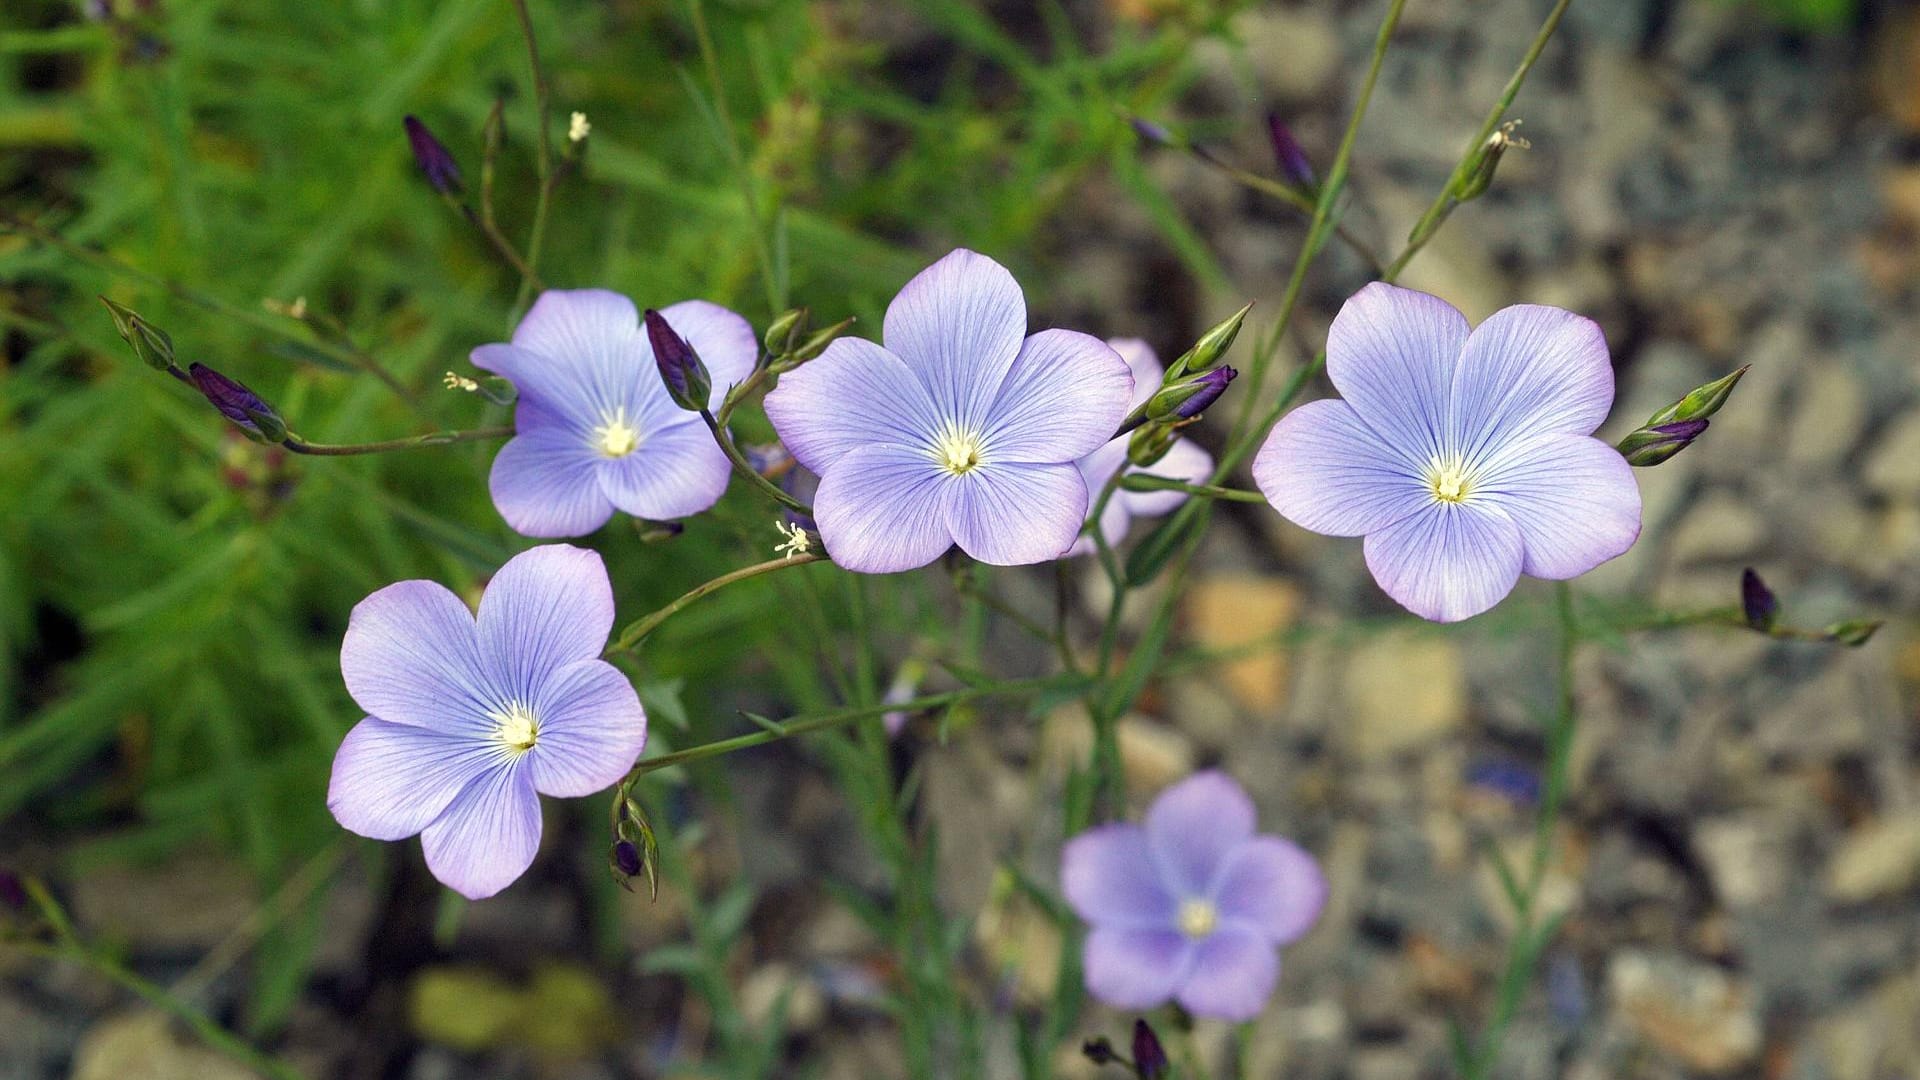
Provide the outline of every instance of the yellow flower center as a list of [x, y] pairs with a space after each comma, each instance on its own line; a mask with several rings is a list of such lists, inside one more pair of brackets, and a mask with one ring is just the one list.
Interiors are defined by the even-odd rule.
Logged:
[[1212, 933], [1218, 925], [1218, 913], [1212, 902], [1202, 899], [1188, 899], [1181, 904], [1177, 917], [1178, 926], [1183, 933], [1192, 938], [1203, 938]]
[[533, 748], [537, 742], [539, 734], [538, 722], [526, 706], [517, 702], [508, 705], [504, 712], [492, 712], [487, 715], [495, 724], [492, 736], [507, 753], [517, 756]]
[[621, 458], [633, 452], [639, 444], [639, 432], [627, 422], [624, 409], [618, 409], [593, 431], [594, 445], [603, 456], [612, 459]]
[[1437, 460], [1430, 465], [1427, 478], [1431, 493], [1435, 500], [1446, 503], [1461, 503], [1471, 494], [1471, 485], [1465, 464], [1457, 459], [1443, 461]]
[[933, 447], [933, 456], [943, 469], [956, 476], [963, 475], [980, 465], [983, 457], [983, 447], [980, 437], [976, 434], [949, 427], [939, 435]]

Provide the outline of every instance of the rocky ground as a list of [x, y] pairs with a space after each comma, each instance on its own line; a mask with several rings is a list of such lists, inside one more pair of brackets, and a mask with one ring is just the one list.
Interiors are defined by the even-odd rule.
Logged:
[[[1734, 603], [1741, 567], [1757, 566], [1798, 624], [1880, 613], [1894, 622], [1866, 648], [1847, 650], [1701, 628], [1587, 646], [1577, 665], [1581, 722], [1570, 807], [1543, 902], [1567, 920], [1512, 1028], [1501, 1076], [1599, 1079], [1704, 1076], [1870, 1080], [1920, 1077], [1920, 513], [1920, 306], [1920, 18], [1879, 10], [1857, 33], [1796, 38], [1730, 4], [1609, 0], [1577, 4], [1515, 111], [1534, 148], [1508, 155], [1493, 193], [1460, 212], [1404, 280], [1448, 297], [1475, 319], [1516, 300], [1564, 305], [1602, 320], [1621, 371], [1620, 431], [1693, 385], [1748, 362], [1753, 370], [1704, 440], [1668, 466], [1640, 473], [1650, 525], [1639, 546], [1581, 587], [1686, 608]], [[1319, 930], [1287, 954], [1282, 989], [1249, 1043], [1253, 1078], [1388, 1080], [1445, 1075], [1447, 1019], [1480, 1015], [1501, 961], [1503, 904], [1479, 847], [1529, 842], [1528, 783], [1553, 689], [1544, 589], [1527, 586], [1503, 622], [1306, 643], [1158, 685], [1123, 731], [1131, 777], [1143, 794], [1199, 765], [1220, 765], [1248, 783], [1269, 827], [1294, 835], [1325, 861], [1334, 897]], [[584, 840], [581, 864], [470, 912], [457, 949], [369, 1001], [354, 974], [361, 957], [429, 934], [381, 917], [355, 863], [330, 892], [319, 973], [294, 1010], [288, 1056], [323, 1076], [383, 1058], [356, 1024], [384, 1017], [375, 1040], [424, 1036], [403, 1075], [423, 1079], [481, 1075], [472, 1052], [508, 1046], [509, 1075], [621, 1076], [668, 1057], [689, 1022], [633, 1025], [633, 1014], [668, 1002], [657, 981], [596, 966], [568, 874], [600, 873]], [[797, 1036], [831, 1079], [896, 1074], [899, 1066], [870, 1002], [876, 978], [867, 933], [817, 886], [822, 864], [861, 874], [836, 795], [800, 755], [776, 751], [742, 760], [742, 815], [765, 825], [737, 841], [741, 872], [763, 889], [740, 972], [750, 1017], [785, 997]], [[1355, 161], [1353, 230], [1391, 251], [1437, 188], [1535, 29], [1515, 3], [1411, 4]], [[1279, 294], [1301, 231], [1291, 214], [1178, 153], [1163, 150], [1148, 165], [1218, 254], [1234, 289], [1216, 294], [1171, 283], [1164, 243], [1121, 195], [1093, 191], [1060, 248], [1076, 270], [1064, 300], [1090, 310], [1140, 298], [1131, 331], [1176, 346], [1169, 327]], [[996, 723], [929, 755], [927, 809], [947, 840], [941, 880], [955, 910], [979, 910], [982, 964], [1052, 953], [1048, 926], [989, 887], [1006, 838], [1027, 830], [1086, 731], [1068, 711], [1039, 726]], [[1186, 105], [1192, 116], [1247, 118], [1221, 150], [1254, 166], [1267, 160], [1258, 110], [1277, 105], [1317, 161], [1329, 158], [1379, 5], [1311, 3], [1244, 14], [1247, 67], [1225, 55]], [[1391, 609], [1366, 580], [1358, 544], [1312, 537], [1253, 507], [1219, 527], [1182, 613], [1188, 641], [1212, 646]], [[77, 1077], [239, 1075], [75, 971], [8, 972], [0, 998], [0, 1076], [44, 1076], [78, 1040]], [[229, 1008], [239, 989], [215, 955], [254, 906], [237, 872], [211, 857], [145, 875], [74, 882], [75, 913], [92, 932], [124, 943], [144, 972]], [[1366, 266], [1342, 255], [1310, 287], [1300, 344], [1309, 349]], [[629, 905], [619, 919], [640, 944], [675, 940], [685, 905], [669, 889], [658, 906]], [[554, 955], [553, 964], [502, 976], [489, 959]], [[1010, 994], [1046, 992], [1031, 963]], [[1224, 1036], [1201, 1028], [1202, 1053], [1224, 1053]]]

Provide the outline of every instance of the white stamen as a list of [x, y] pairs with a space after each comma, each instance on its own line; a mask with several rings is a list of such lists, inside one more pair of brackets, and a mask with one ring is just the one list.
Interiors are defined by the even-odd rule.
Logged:
[[1218, 925], [1218, 914], [1216, 908], [1210, 901], [1203, 899], [1188, 899], [1181, 904], [1177, 917], [1177, 923], [1181, 932], [1192, 938], [1202, 938], [1211, 934]]
[[594, 445], [603, 456], [610, 458], [621, 458], [631, 453], [638, 447], [640, 439], [639, 432], [627, 423], [624, 408], [617, 410], [593, 431]]

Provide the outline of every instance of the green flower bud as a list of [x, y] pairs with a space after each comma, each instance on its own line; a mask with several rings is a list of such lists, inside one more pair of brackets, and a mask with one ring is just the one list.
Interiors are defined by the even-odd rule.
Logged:
[[140, 360], [156, 370], [177, 374], [174, 350], [170, 337], [166, 332], [152, 325], [134, 311], [101, 295], [101, 300], [109, 310], [117, 332], [129, 345]]
[[1513, 134], [1521, 122], [1515, 119], [1506, 123], [1493, 133], [1483, 145], [1470, 170], [1456, 187], [1453, 197], [1458, 202], [1465, 202], [1479, 197], [1490, 187], [1500, 160], [1510, 146], [1528, 150], [1530, 142]]
[[1883, 620], [1847, 620], [1832, 624], [1823, 629], [1823, 633], [1834, 642], [1851, 647], [1856, 647], [1866, 644], [1883, 625]]
[[1168, 366], [1163, 385], [1169, 385], [1190, 373], [1202, 372], [1213, 366], [1232, 344], [1252, 306], [1251, 302], [1205, 332], [1188, 351]]
[[1751, 365], [1745, 365], [1723, 377], [1694, 389], [1678, 401], [1654, 414], [1647, 422], [1648, 427], [1679, 421], [1705, 420], [1721, 408]]
[[799, 344], [809, 325], [811, 313], [805, 308], [795, 308], [783, 313], [770, 324], [763, 335], [763, 346], [768, 355], [776, 358], [786, 356]]

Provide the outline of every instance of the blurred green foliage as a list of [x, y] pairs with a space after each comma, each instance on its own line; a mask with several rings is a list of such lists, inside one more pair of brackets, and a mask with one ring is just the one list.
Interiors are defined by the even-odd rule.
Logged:
[[1859, 9], [1858, 0], [1758, 0], [1762, 9], [1785, 24], [1813, 30], [1832, 31], [1841, 29], [1853, 20]]

